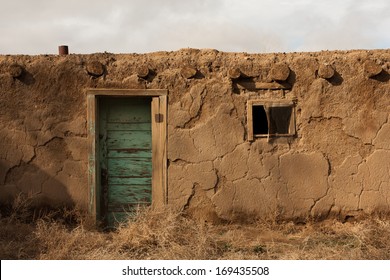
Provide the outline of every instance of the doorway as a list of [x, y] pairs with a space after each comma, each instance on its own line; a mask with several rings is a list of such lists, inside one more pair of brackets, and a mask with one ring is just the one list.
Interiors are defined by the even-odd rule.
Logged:
[[88, 90], [88, 115], [90, 146], [89, 173], [90, 193], [90, 210], [104, 227], [115, 227], [118, 223], [126, 221], [128, 217], [133, 215], [138, 207], [148, 206], [157, 207], [165, 204], [167, 195], [166, 184], [166, 114], [167, 98], [166, 91], [146, 90]]

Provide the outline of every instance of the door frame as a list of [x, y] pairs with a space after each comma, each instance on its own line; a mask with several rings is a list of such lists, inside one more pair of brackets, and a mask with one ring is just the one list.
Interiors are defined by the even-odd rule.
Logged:
[[151, 97], [151, 112], [152, 116], [151, 120], [152, 130], [152, 208], [159, 208], [167, 204], [167, 104], [168, 90], [142, 89], [86, 89], [87, 99], [87, 120], [88, 142], [88, 177], [89, 197], [88, 204], [89, 212], [97, 222], [100, 218], [100, 184], [99, 147], [99, 114], [98, 97]]

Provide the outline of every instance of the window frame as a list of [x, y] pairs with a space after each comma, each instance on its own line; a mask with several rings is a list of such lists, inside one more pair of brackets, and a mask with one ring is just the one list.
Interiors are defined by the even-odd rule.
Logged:
[[[247, 119], [248, 137], [248, 141], [253, 141], [258, 138], [267, 138], [268, 142], [270, 137], [292, 137], [296, 135], [295, 109], [295, 102], [292, 100], [269, 100], [257, 99], [255, 100], [248, 100], [247, 105]], [[270, 122], [269, 111], [265, 108], [269, 108], [272, 107], [291, 107], [291, 114], [289, 126], [288, 133], [275, 133], [271, 134], [269, 133], [270, 129]], [[253, 106], [263, 106], [267, 117], [268, 127], [268, 134], [254, 134], [253, 127]]]

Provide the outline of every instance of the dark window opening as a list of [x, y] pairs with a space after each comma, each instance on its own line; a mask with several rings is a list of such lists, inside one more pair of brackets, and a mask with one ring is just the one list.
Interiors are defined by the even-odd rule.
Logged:
[[256, 134], [268, 134], [268, 124], [266, 112], [264, 108], [264, 106], [253, 106], [252, 112], [253, 116], [253, 133]]

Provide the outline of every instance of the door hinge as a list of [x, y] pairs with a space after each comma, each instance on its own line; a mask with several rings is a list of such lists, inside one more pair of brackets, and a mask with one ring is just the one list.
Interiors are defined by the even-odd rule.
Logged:
[[162, 123], [164, 119], [164, 115], [162, 114], [155, 114], [155, 122], [158, 123]]

